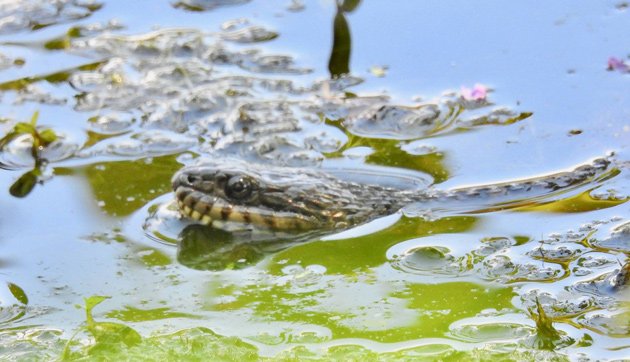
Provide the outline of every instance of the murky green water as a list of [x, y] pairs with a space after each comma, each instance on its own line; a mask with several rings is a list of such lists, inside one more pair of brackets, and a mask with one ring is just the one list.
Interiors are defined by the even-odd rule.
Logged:
[[[0, 1], [0, 130], [7, 141], [0, 154], [0, 256], [0, 352], [6, 360], [79, 359], [168, 359], [283, 360], [328, 359], [353, 360], [630, 359], [629, 225], [630, 95], [628, 5], [622, 2], [556, 2], [535, 7], [529, 2], [368, 2], [227, 0], [145, 1], [19, 1]], [[298, 243], [259, 239], [245, 244], [239, 235], [182, 221], [172, 206], [170, 179], [178, 169], [200, 157], [312, 168], [359, 175], [359, 182], [405, 182], [407, 187], [446, 189], [462, 185], [494, 183], [562, 171], [612, 153], [612, 170], [582, 187], [547, 199], [524, 196], [519, 208], [503, 211], [493, 207], [470, 214], [459, 208], [415, 205], [357, 228]], [[467, 201], [488, 206], [484, 197]]]

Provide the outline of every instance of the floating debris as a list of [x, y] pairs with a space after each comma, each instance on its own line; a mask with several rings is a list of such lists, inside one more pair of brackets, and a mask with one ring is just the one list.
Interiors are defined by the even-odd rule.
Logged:
[[607, 66], [607, 70], [610, 71], [617, 71], [622, 73], [626, 73], [630, 72], [630, 66], [627, 62], [627, 61], [614, 57], [610, 57], [608, 60]]
[[385, 77], [389, 69], [389, 67], [385, 65], [386, 66], [374, 66], [370, 67], [369, 72], [376, 77], [383, 78], [381, 77]]
[[620, 270], [616, 271], [610, 280], [613, 290], [619, 290], [627, 287], [630, 283], [630, 261], [625, 263], [625, 264], [621, 266]]
[[473, 86], [473, 89], [463, 86], [462, 86], [460, 90], [460, 97], [466, 101], [472, 101], [480, 103], [484, 103], [487, 101], [487, 97], [490, 90], [487, 86], [478, 83]]

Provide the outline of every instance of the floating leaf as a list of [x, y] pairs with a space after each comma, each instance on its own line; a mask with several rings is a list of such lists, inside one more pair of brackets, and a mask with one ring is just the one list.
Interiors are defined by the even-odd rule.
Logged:
[[12, 196], [20, 198], [24, 197], [30, 193], [33, 189], [38, 180], [36, 173], [33, 169], [20, 177], [15, 183], [11, 185], [9, 191]]
[[28, 298], [26, 294], [22, 288], [15, 284], [8, 282], [8, 287], [13, 296], [21, 303], [25, 305], [28, 304]]

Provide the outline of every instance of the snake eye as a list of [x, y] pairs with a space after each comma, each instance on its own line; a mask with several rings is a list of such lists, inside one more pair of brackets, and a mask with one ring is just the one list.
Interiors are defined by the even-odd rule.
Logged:
[[192, 174], [188, 174], [186, 177], [186, 181], [191, 185], [195, 184], [198, 180], [199, 182], [199, 177], [196, 177], [198, 176]]
[[249, 177], [243, 176], [232, 176], [227, 182], [225, 189], [225, 194], [229, 197], [235, 199], [243, 199], [248, 197], [252, 194], [253, 188], [253, 181]]

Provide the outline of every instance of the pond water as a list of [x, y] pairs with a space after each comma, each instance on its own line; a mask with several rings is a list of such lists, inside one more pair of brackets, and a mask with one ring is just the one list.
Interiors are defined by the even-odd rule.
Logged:
[[[131, 0], [0, 1], [0, 145], [0, 204], [0, 352], [8, 360], [213, 358], [229, 360], [380, 359], [630, 359], [630, 203], [630, 76], [630, 7], [623, 1], [576, 2], [558, 1], [535, 7], [531, 2], [395, 1]], [[342, 178], [420, 191], [499, 183], [567, 171], [605, 156], [611, 163], [603, 173], [557, 193], [527, 191], [502, 197], [471, 193], [458, 204], [415, 204], [357, 227], [281, 240], [265, 231], [244, 233], [202, 226], [179, 217], [170, 180], [176, 170], [201, 160], [295, 167], [297, 175], [321, 169]]]

